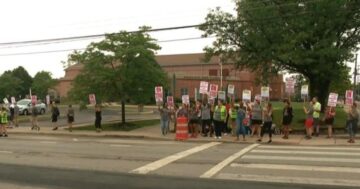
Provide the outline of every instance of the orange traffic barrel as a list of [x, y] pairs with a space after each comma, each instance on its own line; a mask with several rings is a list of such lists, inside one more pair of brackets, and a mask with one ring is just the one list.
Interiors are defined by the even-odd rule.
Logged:
[[179, 140], [184, 140], [188, 139], [188, 118], [184, 117], [178, 117], [176, 121], [177, 121], [176, 130], [176, 138], [174, 139]]

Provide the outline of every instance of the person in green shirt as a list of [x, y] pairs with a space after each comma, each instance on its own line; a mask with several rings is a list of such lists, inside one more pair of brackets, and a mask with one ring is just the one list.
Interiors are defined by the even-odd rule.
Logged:
[[8, 137], [7, 131], [6, 129], [8, 122], [8, 114], [6, 108], [3, 106], [2, 105], [0, 112], [0, 121], [1, 127], [0, 136]]
[[315, 133], [315, 136], [319, 136], [320, 126], [319, 121], [320, 123], [320, 115], [321, 109], [321, 105], [318, 101], [317, 97], [315, 97], [312, 99], [313, 105], [313, 111], [314, 109], [313, 116], [313, 129]]

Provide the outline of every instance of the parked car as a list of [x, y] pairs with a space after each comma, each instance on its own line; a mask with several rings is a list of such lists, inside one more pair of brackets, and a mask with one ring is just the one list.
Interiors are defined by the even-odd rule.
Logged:
[[[29, 99], [23, 99], [19, 101], [18, 100], [17, 104], [19, 108], [19, 114], [24, 115], [28, 115], [32, 113], [31, 108], [31, 100]], [[44, 114], [46, 111], [46, 105], [43, 103], [38, 101], [36, 105], [34, 106], [37, 108], [37, 112], [40, 114]]]

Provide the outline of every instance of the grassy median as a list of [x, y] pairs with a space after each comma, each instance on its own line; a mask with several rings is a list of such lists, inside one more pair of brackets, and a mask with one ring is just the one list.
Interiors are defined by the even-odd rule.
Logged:
[[[119, 122], [114, 123], [110, 123], [102, 124], [102, 130], [105, 131], [129, 131], [144, 127], [152, 126], [156, 125], [160, 125], [160, 120], [158, 119], [153, 119], [151, 120], [145, 120], [128, 122], [123, 125]], [[77, 127], [73, 128], [73, 130], [84, 131], [94, 131], [96, 130], [94, 125], [86, 125], [88, 126]]]

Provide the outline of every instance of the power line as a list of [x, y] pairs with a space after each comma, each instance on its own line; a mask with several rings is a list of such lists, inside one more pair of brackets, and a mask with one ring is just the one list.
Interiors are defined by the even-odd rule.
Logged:
[[[0, 57], [11, 56], [29, 55], [40, 54], [56, 53], [63, 52], [68, 52], [78, 50], [76, 51], [86, 50], [86, 48], [73, 48], [71, 49], [64, 49], [58, 50], [40, 51], [25, 52], [17, 53], [12, 53], [0, 54]], [[182, 41], [197, 40], [202, 39], [206, 39], [215, 38], [215, 36], [209, 36], [207, 37], [195, 37], [187, 38], [173, 39], [157, 41], [159, 43], [177, 42]]]

